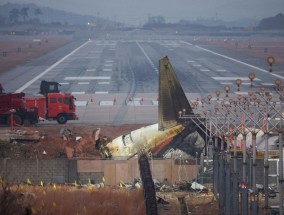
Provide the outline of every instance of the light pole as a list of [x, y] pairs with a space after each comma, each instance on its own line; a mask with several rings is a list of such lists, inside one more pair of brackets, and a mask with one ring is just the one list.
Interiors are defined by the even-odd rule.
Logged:
[[282, 133], [282, 119], [283, 115], [282, 113], [283, 97], [281, 89], [281, 81], [280, 79], [276, 79], [275, 82], [277, 92], [280, 92], [280, 127], [278, 132], [279, 134], [279, 179], [278, 177], [279, 183], [279, 203], [280, 207], [279, 210], [280, 214], [283, 214], [283, 152]]
[[240, 79], [236, 79], [236, 81], [235, 82], [238, 88], [237, 91], [240, 91], [240, 88], [239, 88], [242, 83], [242, 80]]
[[269, 72], [272, 72], [272, 66], [275, 62], [275, 58], [272, 56], [268, 56], [267, 58], [267, 62], [269, 65]]
[[226, 97], [228, 97], [228, 93], [230, 90], [230, 88], [227, 84], [226, 86], [225, 84], [224, 89], [226, 93]]
[[220, 90], [216, 90], [216, 93], [215, 91], [217, 98], [218, 101], [219, 99], [219, 97], [221, 93]]
[[[265, 118], [266, 123], [265, 130], [264, 135], [265, 133], [265, 148], [264, 165], [264, 183], [265, 197], [265, 201], [264, 210], [265, 214], [267, 214], [269, 209], [268, 202], [269, 204], [268, 197], [268, 178], [269, 172], [268, 174], [269, 168], [269, 164], [268, 159], [269, 155], [268, 148], [269, 128], [268, 117], [268, 102], [269, 101], [265, 100], [266, 105]], [[261, 94], [264, 94], [265, 96], [265, 89], [266, 88], [262, 87], [259, 89], [261, 90]]]

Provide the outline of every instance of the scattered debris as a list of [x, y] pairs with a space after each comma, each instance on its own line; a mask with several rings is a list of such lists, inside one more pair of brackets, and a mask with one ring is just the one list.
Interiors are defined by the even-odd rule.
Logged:
[[60, 131], [60, 134], [64, 140], [74, 140], [75, 138], [71, 130], [66, 128], [62, 128]]
[[6, 130], [0, 130], [0, 143], [10, 143], [20, 141], [29, 141], [36, 142], [40, 140], [41, 139], [40, 135], [38, 131], [28, 130], [8, 130], [4, 129]]

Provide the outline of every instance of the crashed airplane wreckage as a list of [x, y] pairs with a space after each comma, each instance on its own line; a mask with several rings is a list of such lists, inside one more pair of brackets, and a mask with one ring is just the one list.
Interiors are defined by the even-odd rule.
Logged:
[[158, 113], [159, 123], [147, 126], [146, 126], [116, 138], [106, 145], [113, 158], [118, 157], [124, 157], [129, 158], [135, 155], [140, 151], [152, 152], [153, 155], [159, 157], [172, 157], [177, 154], [180, 157], [199, 157], [205, 148], [206, 138], [205, 130], [207, 131], [202, 124], [197, 126], [191, 119], [187, 120], [180, 118], [179, 112], [184, 109], [184, 114], [194, 116], [192, 109], [170, 63], [168, 57], [165, 57], [159, 60], [159, 100]]

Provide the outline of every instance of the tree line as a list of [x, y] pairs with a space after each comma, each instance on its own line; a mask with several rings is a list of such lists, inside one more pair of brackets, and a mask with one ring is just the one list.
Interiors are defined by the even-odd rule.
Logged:
[[30, 10], [31, 9], [27, 7], [23, 7], [25, 8], [19, 9], [15, 8], [9, 11], [9, 18], [10, 24], [23, 23], [28, 23], [26, 22], [33, 23], [39, 23], [40, 21], [39, 16], [43, 14], [40, 8], [35, 8], [32, 13]]

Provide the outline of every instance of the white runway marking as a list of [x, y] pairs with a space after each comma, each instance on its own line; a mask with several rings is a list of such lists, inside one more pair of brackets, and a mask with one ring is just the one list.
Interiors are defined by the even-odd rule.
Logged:
[[194, 63], [196, 61], [192, 60], [187, 60], [188, 63]]
[[200, 69], [200, 71], [205, 72], [211, 71], [208, 69]]
[[197, 67], [201, 67], [203, 65], [198, 64], [194, 64], [191, 66]]
[[232, 85], [234, 83], [230, 82], [221, 82], [222, 85]]
[[97, 83], [102, 85], [105, 84], [110, 84], [110, 82], [99, 82]]
[[105, 67], [112, 67], [114, 65], [112, 64], [104, 64]]
[[88, 85], [90, 83], [88, 82], [78, 82], [79, 85]]
[[96, 91], [95, 94], [108, 94], [108, 91]]
[[58, 84], [63, 85], [69, 85], [71, 83], [67, 82], [61, 82]]
[[[251, 80], [247, 77], [210, 77], [213, 79], [223, 81], [221, 80], [228, 81], [234, 81], [238, 79], [241, 79], [243, 81], [247, 81]], [[260, 81], [260, 79], [256, 78], [255, 77], [254, 81]]]
[[97, 70], [95, 69], [88, 69], [85, 71], [90, 72], [95, 72]]
[[275, 84], [271, 83], [261, 83], [261, 85], [268, 86], [275, 86]]
[[86, 42], [77, 48], [67, 55], [65, 56], [61, 59], [55, 63], [38, 75], [31, 80], [29, 81], [24, 85], [14, 92], [22, 92], [28, 87], [40, 78], [46, 74], [54, 68], [61, 63], [66, 59], [72, 55], [80, 49], [90, 42], [91, 41], [88, 41]]
[[104, 62], [109, 63], [113, 63], [113, 60], [107, 60]]
[[228, 70], [224, 69], [217, 69], [216, 72], [226, 72]]
[[78, 106], [87, 106], [88, 102], [86, 101], [75, 101], [75, 105]]
[[110, 80], [110, 76], [86, 76], [84, 77], [65, 77], [64, 80]]
[[103, 71], [112, 71], [112, 69], [103, 69]]
[[113, 106], [114, 104], [114, 102], [112, 101], [100, 101], [99, 105], [100, 103], [100, 106]]
[[[278, 75], [274, 73], [269, 73], [268, 71], [255, 66], [244, 62], [227, 56], [225, 55], [220, 54], [216, 52], [210, 50], [196, 45], [195, 47], [201, 49], [205, 51], [213, 54], [227, 59], [238, 63], [249, 67], [260, 71], [266, 73], [267, 73], [273, 76], [284, 79], [284, 76]], [[183, 43], [190, 45], [193, 45], [189, 43], [184, 41], [180, 41]]]
[[84, 92], [71, 92], [71, 94], [76, 95], [81, 95], [86, 93]]

